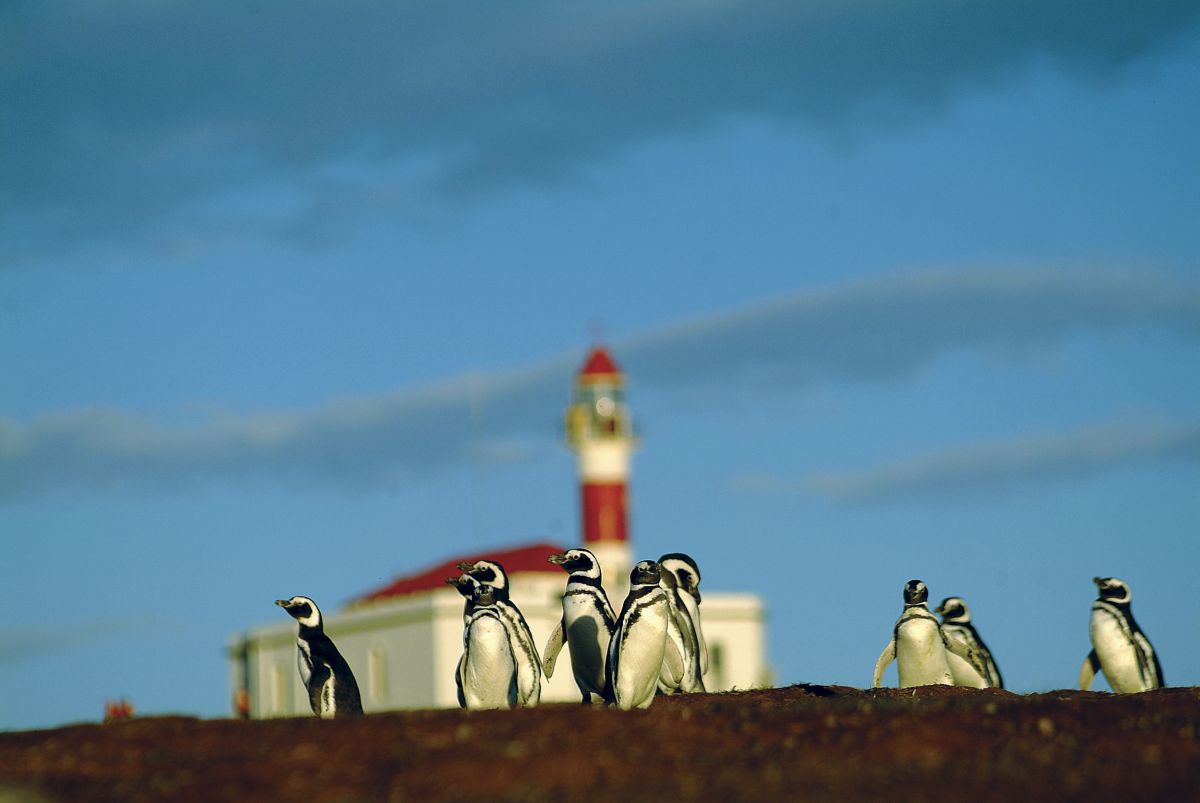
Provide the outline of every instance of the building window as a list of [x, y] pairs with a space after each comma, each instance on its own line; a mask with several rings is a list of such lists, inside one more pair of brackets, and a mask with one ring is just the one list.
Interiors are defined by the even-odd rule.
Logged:
[[278, 663], [274, 663], [271, 667], [269, 674], [269, 710], [272, 715], [283, 715], [287, 713], [287, 685], [289, 676], [285, 668]]
[[726, 690], [725, 677], [725, 669], [723, 665], [723, 645], [719, 642], [708, 644], [709, 661], [708, 676], [709, 682], [705, 685], [711, 690], [717, 691]]
[[367, 662], [367, 678], [368, 696], [372, 701], [377, 702], [385, 700], [387, 696], [386, 653], [382, 647], [373, 647], [368, 651]]

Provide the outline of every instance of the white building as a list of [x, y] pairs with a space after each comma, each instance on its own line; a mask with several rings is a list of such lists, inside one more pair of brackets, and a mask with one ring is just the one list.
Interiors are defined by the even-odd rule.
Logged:
[[[567, 574], [546, 559], [572, 545], [538, 543], [459, 556], [361, 595], [339, 612], [324, 611], [325, 629], [349, 663], [358, 681], [365, 711], [457, 706], [455, 672], [463, 647], [463, 598], [444, 580], [458, 576], [458, 562], [486, 558], [502, 564], [510, 576], [511, 595], [528, 622], [540, 651], [560, 619]], [[582, 541], [600, 559], [606, 589], [615, 610], [620, 610], [633, 560], [628, 533], [627, 499], [630, 457], [636, 442], [623, 394], [623, 378], [607, 351], [596, 347], [581, 369], [565, 423], [567, 442], [577, 454], [581, 489]], [[273, 624], [257, 627], [232, 639], [229, 652], [235, 704], [242, 714], [258, 718], [311, 714], [307, 695], [300, 683], [296, 662], [296, 625], [285, 616]], [[769, 686], [770, 678], [766, 660], [762, 601], [754, 594], [711, 592], [705, 584], [712, 578], [700, 555], [696, 555], [703, 574], [701, 615], [710, 658], [705, 684], [710, 691]], [[552, 679], [542, 679], [542, 701], [579, 701], [569, 665], [569, 649], [564, 650]]]

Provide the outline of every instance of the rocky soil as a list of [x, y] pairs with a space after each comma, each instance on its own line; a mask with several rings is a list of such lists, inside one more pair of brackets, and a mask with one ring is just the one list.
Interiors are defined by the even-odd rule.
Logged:
[[246, 721], [161, 717], [0, 734], [0, 801], [307, 801], [564, 801], [654, 800], [658, 801], [907, 800], [1046, 800], [1200, 800], [1200, 688], [1178, 688], [1125, 696], [1067, 691], [1028, 695], [938, 687], [864, 691], [842, 687], [799, 685], [779, 689], [658, 699], [648, 711], [625, 712], [572, 705], [546, 705], [537, 709], [470, 713], [454, 710], [378, 714], [347, 722], [301, 719]]

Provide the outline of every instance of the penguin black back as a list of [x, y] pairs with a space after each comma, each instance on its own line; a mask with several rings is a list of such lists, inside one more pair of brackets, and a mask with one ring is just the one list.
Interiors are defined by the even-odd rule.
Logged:
[[275, 604], [281, 607], [299, 623], [297, 643], [299, 672], [308, 693], [313, 713], [323, 718], [339, 718], [363, 714], [360, 694], [353, 672], [332, 641], [324, 632], [321, 614], [315, 603], [308, 597], [294, 596], [286, 600], [276, 600]]
[[957, 597], [949, 597], [944, 599], [935, 610], [942, 618], [942, 629], [948, 640], [948, 644], [955, 639], [963, 641], [968, 649], [977, 654], [977, 659], [969, 661], [991, 686], [997, 688], [1004, 688], [1003, 677], [990, 650], [973, 624], [971, 613], [964, 599]]

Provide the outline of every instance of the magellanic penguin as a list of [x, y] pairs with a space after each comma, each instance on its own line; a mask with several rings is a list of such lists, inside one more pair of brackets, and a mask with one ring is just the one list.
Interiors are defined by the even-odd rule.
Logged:
[[657, 684], [658, 693], [674, 694], [692, 690], [699, 675], [699, 657], [689, 618], [677, 596], [674, 576], [660, 567], [660, 584], [667, 602], [668, 614], [666, 623], [667, 631], [664, 648], [664, 657]]
[[701, 595], [700, 590], [701, 575], [697, 563], [689, 555], [682, 553], [669, 553], [662, 556], [659, 561], [661, 569], [672, 573], [675, 577], [677, 589], [687, 594], [681, 594], [681, 598], [691, 617], [699, 640], [701, 676], [706, 675], [708, 671], [708, 653], [700, 616]]
[[518, 702], [516, 669], [507, 628], [497, 605], [497, 588], [475, 581], [471, 586], [470, 612], [464, 631], [464, 649], [456, 673], [456, 681], [460, 706], [469, 709], [513, 708]]
[[588, 550], [580, 548], [549, 556], [547, 561], [561, 566], [569, 575], [562, 603], [563, 615], [543, 648], [542, 667], [547, 678], [552, 677], [557, 658], [565, 642], [569, 646], [572, 669], [575, 681], [586, 704], [603, 697], [605, 682], [605, 662], [610, 640], [615, 624], [614, 612], [602, 585], [601, 569], [594, 554]]
[[1099, 596], [1092, 605], [1089, 633], [1093, 648], [1085, 660], [1080, 675], [1080, 689], [1088, 690], [1097, 671], [1102, 671], [1114, 692], [1124, 693], [1138, 692], [1162, 688], [1165, 684], [1159, 659], [1151, 644], [1134, 619], [1131, 609], [1131, 590], [1125, 582], [1116, 578], [1096, 578], [1092, 579], [1099, 589]]
[[363, 715], [359, 689], [351, 669], [332, 641], [324, 632], [321, 614], [316, 604], [308, 597], [294, 596], [286, 600], [276, 600], [275, 604], [280, 606], [298, 622], [298, 667], [302, 681], [309, 695], [310, 705], [314, 714], [324, 719]]
[[958, 597], [947, 597], [934, 611], [942, 616], [942, 631], [951, 652], [965, 660], [965, 667], [962, 662], [951, 662], [950, 667], [955, 685], [978, 688], [1004, 688], [1001, 674], [990, 651], [971, 622], [971, 612], [963, 599]]
[[897, 661], [900, 688], [928, 685], [953, 685], [946, 646], [937, 618], [927, 608], [928, 590], [924, 583], [918, 580], [909, 580], [904, 589], [904, 610], [894, 627], [892, 638], [879, 657], [874, 672], [873, 687], [879, 687], [885, 670], [893, 660]]
[[[660, 570], [656, 561], [644, 560], [636, 564], [630, 574], [630, 588], [610, 642], [606, 663], [605, 699], [622, 710], [649, 707], [654, 698], [666, 651], [667, 621], [670, 614], [666, 595], [659, 584]], [[681, 665], [673, 670], [683, 673]]]
[[707, 664], [707, 650], [700, 622], [699, 570], [694, 560], [683, 553], [668, 553], [659, 559], [661, 575], [660, 584], [667, 596], [672, 615], [668, 623], [668, 651], [674, 643], [683, 663], [683, 674], [676, 682], [665, 662], [659, 685], [660, 692], [671, 693], [673, 684], [681, 692], [705, 692], [703, 677]]
[[495, 588], [496, 605], [506, 626], [516, 667], [518, 700], [520, 706], [533, 707], [539, 704], [541, 689], [541, 662], [529, 627], [518, 606], [511, 600], [508, 575], [500, 564], [490, 560], [480, 560], [472, 562], [459, 563], [458, 568], [480, 582]]
[[453, 586], [465, 599], [463, 615], [464, 629], [464, 651], [456, 668], [457, 699], [460, 707], [466, 708], [462, 679], [467, 654], [466, 643], [471, 616], [474, 610], [475, 589], [479, 588], [482, 584], [467, 574], [463, 573], [457, 577], [446, 577], [445, 584]]

